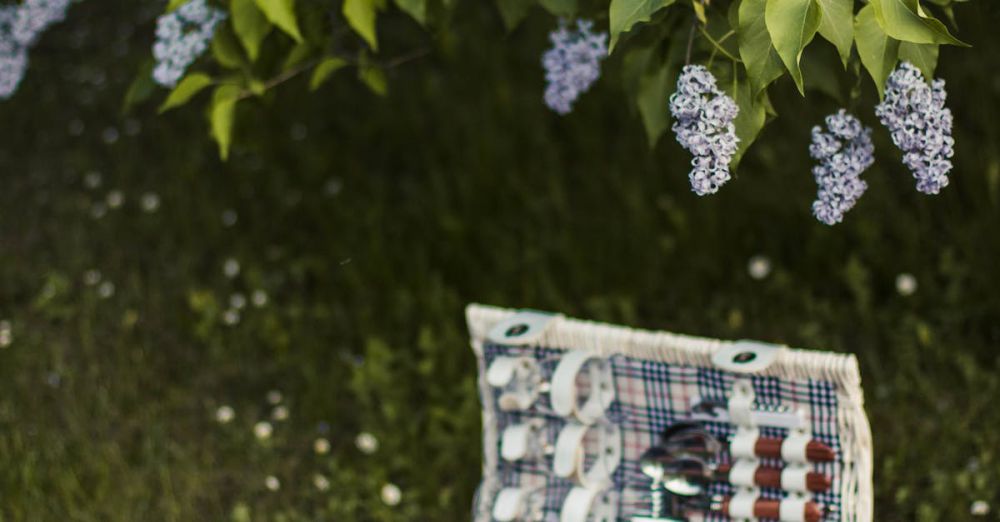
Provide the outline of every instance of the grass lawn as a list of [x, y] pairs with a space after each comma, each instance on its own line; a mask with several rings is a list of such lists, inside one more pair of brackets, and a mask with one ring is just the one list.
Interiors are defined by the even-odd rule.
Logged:
[[[551, 20], [537, 13], [513, 35], [504, 35], [496, 11], [472, 4], [453, 31], [441, 35], [431, 56], [391, 70], [389, 97], [375, 98], [346, 73], [310, 96], [303, 81], [242, 110], [231, 161], [219, 162], [198, 109], [155, 115], [155, 101], [122, 115], [121, 97], [149, 50], [157, 5], [105, 0], [81, 3], [37, 47], [20, 93], [0, 105], [0, 319], [10, 326], [10, 342], [0, 348], [0, 521], [269, 521], [464, 520], [480, 473], [480, 410], [462, 312], [468, 301], [551, 310], [574, 316], [722, 338], [750, 338], [859, 355], [876, 445], [877, 520], [965, 520], [978, 499], [1000, 511], [1000, 155], [1000, 41], [995, 36], [1000, 10], [986, 0], [959, 7], [961, 36], [975, 48], [942, 50], [940, 73], [948, 82], [958, 145], [952, 184], [937, 198], [918, 194], [883, 129], [876, 129], [877, 165], [865, 175], [871, 188], [843, 225], [827, 228], [809, 214], [815, 191], [806, 150], [809, 128], [839, 105], [817, 92], [804, 101], [789, 83], [777, 86], [778, 119], [748, 155], [737, 177], [716, 196], [697, 198], [687, 187], [687, 155], [668, 135], [650, 152], [638, 117], [630, 112], [620, 85], [606, 78], [565, 118], [544, 110], [539, 58]], [[420, 37], [416, 26], [399, 15], [381, 28], [391, 57], [394, 43]], [[771, 270], [760, 280], [747, 273], [753, 256], [762, 256]], [[910, 296], [896, 290], [899, 275], [911, 274], [918, 285]], [[479, 48], [457, 44], [478, 33]], [[876, 101], [867, 82], [866, 107]]]

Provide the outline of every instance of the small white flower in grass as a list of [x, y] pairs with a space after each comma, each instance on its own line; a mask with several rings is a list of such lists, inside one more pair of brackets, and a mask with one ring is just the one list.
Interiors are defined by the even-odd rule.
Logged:
[[223, 323], [229, 326], [233, 326], [239, 323], [241, 319], [241, 315], [239, 311], [234, 309], [227, 309], [222, 316]]
[[99, 219], [103, 218], [106, 214], [108, 209], [104, 203], [98, 202], [93, 205], [90, 210], [90, 214], [93, 219]]
[[238, 219], [238, 215], [235, 210], [229, 209], [225, 209], [221, 215], [221, 221], [224, 227], [231, 227], [237, 223]]
[[272, 410], [271, 416], [273, 420], [278, 421], [283, 421], [288, 419], [289, 415], [289, 409], [283, 405], [279, 405]]
[[112, 282], [108, 281], [104, 281], [99, 285], [97, 289], [97, 293], [100, 298], [105, 299], [109, 298], [114, 295], [115, 291], [115, 286]]
[[0, 323], [0, 348], [5, 348], [9, 347], [12, 343], [12, 328], [11, 324], [9, 320], [2, 320]]
[[240, 264], [235, 258], [229, 258], [224, 261], [223, 268], [223, 274], [228, 278], [232, 279], [239, 275], [241, 269]]
[[215, 420], [221, 424], [226, 424], [232, 421], [235, 417], [235, 411], [232, 407], [227, 405], [223, 405], [218, 408], [215, 413]]
[[83, 278], [83, 282], [88, 286], [92, 286], [96, 285], [100, 282], [102, 278], [101, 274], [98, 270], [94, 269], [90, 269], [85, 272]]
[[761, 280], [767, 277], [771, 272], [771, 261], [767, 257], [760, 255], [752, 256], [748, 263], [748, 274], [754, 279]]
[[266, 292], [262, 290], [255, 290], [251, 296], [251, 301], [255, 307], [259, 308], [265, 306], [268, 301], [268, 296]]
[[102, 131], [101, 137], [103, 142], [106, 144], [113, 144], [117, 142], [119, 138], [119, 133], [117, 129], [113, 127], [108, 127]]
[[327, 491], [330, 486], [330, 482], [326, 477], [321, 474], [315, 474], [313, 477], [313, 483], [317, 490], [322, 491]]
[[916, 292], [918, 285], [916, 278], [911, 274], [907, 273], [903, 273], [898, 275], [895, 282], [897, 291], [901, 296], [907, 297], [912, 295]]
[[265, 487], [270, 491], [277, 491], [281, 488], [281, 484], [278, 478], [272, 475], [270, 475], [265, 478]]
[[246, 306], [246, 297], [241, 293], [235, 293], [229, 296], [229, 301], [230, 307], [237, 310], [242, 309]]
[[155, 193], [149, 192], [145, 192], [141, 197], [141, 207], [144, 211], [148, 213], [152, 213], [157, 211], [160, 205], [160, 200], [159, 196]]
[[283, 394], [278, 390], [271, 390], [266, 394], [266, 399], [269, 404], [276, 405], [282, 402], [283, 398]]
[[95, 189], [100, 187], [102, 183], [102, 177], [100, 173], [96, 171], [91, 171], [84, 175], [84, 184], [86, 188], [91, 189]]
[[141, 123], [136, 118], [130, 118], [125, 121], [125, 133], [129, 136], [134, 136], [140, 133], [142, 128]]
[[974, 516], [985, 516], [989, 514], [991, 510], [991, 506], [987, 501], [983, 500], [976, 500], [971, 504], [970, 509], [970, 514]]
[[254, 436], [259, 440], [266, 440], [270, 438], [273, 433], [273, 428], [272, 424], [266, 421], [260, 421], [255, 424], [253, 428]]
[[362, 432], [356, 437], [355, 442], [356, 447], [364, 454], [373, 454], [378, 450], [379, 442], [377, 438], [372, 434], [368, 432]]
[[331, 178], [326, 181], [324, 187], [324, 191], [327, 196], [332, 197], [338, 195], [341, 191], [343, 186], [342, 181], [338, 178]]
[[85, 125], [82, 120], [74, 119], [70, 121], [67, 127], [67, 132], [72, 136], [80, 136], [85, 129]]
[[119, 190], [112, 190], [107, 194], [106, 198], [106, 202], [109, 208], [114, 209], [121, 207], [124, 202], [124, 194]]
[[402, 493], [399, 487], [391, 483], [387, 483], [382, 488], [380, 494], [383, 503], [389, 506], [396, 506], [402, 501]]
[[321, 455], [327, 454], [330, 450], [330, 444], [328, 440], [324, 438], [318, 438], [314, 441], [313, 448], [315, 453]]

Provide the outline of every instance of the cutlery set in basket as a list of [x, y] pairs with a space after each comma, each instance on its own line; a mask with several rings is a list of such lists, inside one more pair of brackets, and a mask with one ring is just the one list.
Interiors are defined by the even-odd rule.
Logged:
[[776, 520], [793, 522], [868, 521], [872, 519], [871, 439], [855, 357], [848, 355], [794, 349], [747, 341], [732, 342], [626, 328], [569, 319], [558, 315], [472, 305], [466, 310], [473, 348], [478, 359], [483, 416], [484, 469], [474, 506], [475, 521], [654, 522], [697, 520]]

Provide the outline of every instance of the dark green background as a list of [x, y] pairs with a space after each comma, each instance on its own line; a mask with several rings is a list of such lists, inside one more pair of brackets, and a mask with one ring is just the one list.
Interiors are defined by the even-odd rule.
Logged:
[[[52, 28], [32, 54], [30, 70], [18, 94], [0, 105], [0, 316], [13, 324], [13, 344], [0, 352], [0, 521], [464, 520], [480, 473], [479, 405], [462, 313], [468, 301], [552, 310], [568, 315], [721, 338], [751, 338], [858, 354], [876, 443], [877, 520], [964, 520], [974, 500], [1000, 503], [1000, 356], [1000, 239], [1000, 73], [999, 6], [985, 0], [959, 6], [960, 36], [975, 47], [943, 49], [939, 74], [947, 79], [958, 151], [951, 185], [938, 197], [920, 195], [872, 113], [875, 93], [868, 80], [857, 112], [876, 129], [877, 163], [865, 176], [871, 187], [843, 224], [830, 229], [810, 216], [815, 189], [808, 158], [809, 128], [839, 105], [818, 91], [803, 100], [785, 79], [771, 94], [781, 118], [767, 128], [736, 176], [717, 196], [698, 198], [689, 191], [686, 154], [667, 135], [652, 152], [617, 79], [620, 64], [612, 57], [603, 78], [566, 118], [544, 109], [539, 58], [554, 20], [537, 10], [521, 28], [507, 36], [492, 5], [476, 1], [461, 8], [452, 29], [429, 37], [398, 13], [379, 25], [387, 57], [424, 45], [434, 48], [430, 56], [390, 70], [390, 96], [379, 100], [345, 71], [312, 96], [302, 80], [288, 83], [277, 97], [241, 106], [233, 158], [221, 164], [205, 132], [201, 97], [190, 107], [157, 118], [153, 101], [124, 116], [119, 109], [126, 88], [149, 51], [157, 5], [92, 0], [73, 7], [67, 22]], [[252, 425], [269, 414], [264, 395], [280, 389], [292, 414], [265, 444], [253, 439]], [[231, 293], [266, 289], [270, 304], [246, 310], [238, 326], [225, 326], [220, 318]], [[747, 276], [747, 262], [754, 254], [770, 258], [774, 271], [760, 282]], [[103, 299], [82, 277], [94, 268], [115, 285], [115, 295]], [[97, 220], [90, 213], [113, 189], [122, 190], [126, 203]], [[331, 454], [316, 456], [311, 447], [320, 423], [330, 424]], [[386, 481], [400, 485], [404, 501], [394, 509], [383, 505], [378, 492]], [[352, 441], [363, 430], [377, 435], [380, 451], [363, 456]], [[895, 278], [912, 273], [920, 286], [909, 298], [895, 292]], [[159, 211], [145, 214], [138, 203], [146, 191], [161, 197]], [[220, 426], [213, 414], [224, 403], [238, 412], [234, 422]], [[244, 268], [238, 279], [226, 279], [220, 267], [231, 256]], [[320, 493], [311, 484], [315, 472], [329, 477], [332, 490]], [[102, 187], [88, 190], [82, 180], [88, 171], [101, 172]], [[264, 490], [264, 476], [274, 474], [283, 484], [277, 493]], [[226, 228], [219, 217], [228, 208], [238, 212], [238, 223]], [[333, 180], [343, 188], [335, 197], [323, 190]]]

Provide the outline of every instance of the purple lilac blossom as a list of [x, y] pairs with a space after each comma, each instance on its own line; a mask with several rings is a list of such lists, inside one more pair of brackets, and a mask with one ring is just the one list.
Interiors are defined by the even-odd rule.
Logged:
[[952, 136], [953, 118], [951, 111], [945, 107], [946, 95], [944, 80], [934, 80], [929, 86], [919, 69], [907, 62], [902, 62], [887, 80], [884, 101], [876, 107], [876, 115], [890, 132], [894, 143], [903, 153], [903, 162], [917, 180], [917, 190], [926, 194], [938, 194], [949, 182], [948, 174], [951, 170], [955, 142]]
[[592, 30], [593, 22], [579, 19], [576, 24], [576, 30], [568, 28], [566, 23], [560, 23], [560, 27], [548, 35], [553, 46], [543, 54], [542, 63], [546, 73], [545, 77], [547, 82], [544, 98], [546, 105], [559, 114], [563, 115], [571, 112], [573, 104], [579, 95], [587, 91], [600, 75], [600, 62], [607, 56], [607, 33], [594, 33]]
[[17, 42], [26, 47], [31, 46], [48, 26], [63, 21], [71, 0], [26, 0], [18, 7], [17, 16], [12, 29], [12, 35]]
[[0, 6], [0, 99], [7, 99], [16, 91], [24, 75], [28, 65], [28, 50], [37, 40], [40, 34], [50, 25], [63, 20], [70, 0], [26, 0], [25, 3]]
[[157, 19], [156, 38], [153, 48], [153, 54], [157, 62], [152, 74], [155, 81], [162, 86], [169, 87], [175, 86], [185, 72], [188, 66], [207, 50], [218, 23], [225, 19], [225, 13], [218, 9], [208, 6], [204, 0], [191, 0], [170, 13], [163, 14]]
[[740, 109], [731, 98], [718, 89], [715, 77], [702, 65], [686, 65], [678, 78], [677, 90], [670, 98], [670, 109], [675, 120], [672, 129], [681, 145], [694, 155], [689, 176], [693, 191], [699, 195], [713, 194], [730, 178], [729, 165], [738, 147], [739, 140], [736, 135], [734, 121]]
[[844, 214], [852, 208], [867, 188], [866, 182], [860, 179], [860, 175], [874, 162], [874, 149], [871, 139], [871, 128], [865, 128], [857, 118], [842, 109], [838, 113], [830, 115], [825, 119], [826, 131], [820, 126], [815, 126], [812, 130], [812, 143], [810, 147], [810, 155], [820, 163], [813, 168], [813, 173], [818, 186], [817, 199], [813, 204], [813, 213], [818, 220], [828, 225], [833, 225], [842, 221]]

